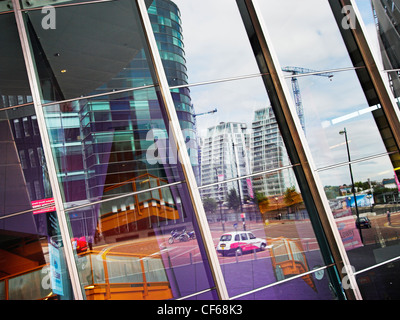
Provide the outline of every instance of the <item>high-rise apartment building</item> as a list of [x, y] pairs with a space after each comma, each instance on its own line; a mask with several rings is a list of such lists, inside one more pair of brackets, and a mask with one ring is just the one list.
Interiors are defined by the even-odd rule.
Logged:
[[[227, 122], [208, 128], [206, 137], [202, 138], [202, 144], [201, 149], [202, 153], [201, 162], [201, 185], [206, 185], [247, 175], [250, 171], [249, 144], [249, 134], [247, 131], [247, 124], [243, 123], [239, 123]], [[246, 181], [234, 181], [234, 182], [223, 184], [218, 184], [206, 189], [201, 192], [204, 199], [210, 197], [226, 203], [229, 191], [234, 190], [242, 203], [249, 197], [249, 190]]]
[[[267, 107], [255, 111], [254, 115], [254, 119], [252, 123], [251, 142], [251, 155], [253, 171], [265, 171], [281, 167], [285, 167], [289, 165], [289, 158], [272, 109], [271, 107]], [[286, 189], [295, 185], [295, 179], [291, 171], [277, 171], [264, 176], [253, 178], [253, 185], [254, 191], [266, 196], [282, 195]]]

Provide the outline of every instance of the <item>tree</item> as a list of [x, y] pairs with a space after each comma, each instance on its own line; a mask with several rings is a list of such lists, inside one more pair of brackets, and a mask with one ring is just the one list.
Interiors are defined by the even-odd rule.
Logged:
[[302, 201], [301, 195], [297, 192], [296, 191], [294, 186], [287, 188], [284, 194], [284, 201], [285, 203], [288, 207], [293, 206], [296, 212], [299, 205]]
[[267, 197], [262, 193], [256, 192], [256, 197], [258, 205], [259, 210], [261, 214], [262, 214], [266, 213], [269, 205], [269, 201], [268, 197]]
[[240, 204], [240, 200], [238, 195], [235, 189], [233, 188], [229, 191], [227, 200], [228, 204], [228, 206], [231, 210], [232, 209], [236, 211], [239, 208]]
[[217, 203], [215, 199], [208, 197], [207, 197], [203, 199], [203, 206], [205, 211], [211, 213], [213, 213], [217, 207]]

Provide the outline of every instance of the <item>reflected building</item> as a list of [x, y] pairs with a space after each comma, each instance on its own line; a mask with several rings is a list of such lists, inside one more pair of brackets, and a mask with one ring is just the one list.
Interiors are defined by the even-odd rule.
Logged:
[[[271, 107], [267, 107], [255, 111], [254, 115], [254, 119], [252, 123], [251, 146], [252, 172], [262, 172], [277, 168], [284, 167], [289, 165], [289, 158], [276, 121], [275, 116]], [[296, 185], [295, 178], [291, 170], [280, 170], [275, 172], [259, 176], [252, 179], [253, 183], [254, 192], [258, 193], [265, 196], [282, 195], [288, 188]]]
[[[205, 2], [180, 2], [182, 10], [193, 9], [194, 42], [184, 42], [201, 50], [190, 58], [205, 68], [195, 83], [188, 84], [180, 11], [171, 0], [67, 1], [51, 2], [57, 8], [56, 29], [44, 29], [42, 8], [48, 0], [26, 1], [0, 1], [0, 152], [0, 300], [129, 300], [176, 299], [185, 300], [298, 299], [311, 300], [375, 298], [398, 298], [399, 242], [396, 231], [400, 226], [400, 216], [394, 203], [366, 209], [361, 213], [370, 217], [372, 227], [361, 232], [352, 213], [333, 216], [322, 190], [335, 177], [348, 177], [348, 164], [353, 164], [355, 176], [369, 165], [368, 177], [374, 180], [384, 170], [391, 176], [399, 167], [399, 124], [387, 91], [373, 67], [374, 58], [368, 56], [368, 49], [359, 38], [363, 33], [341, 28], [343, 1], [318, 2], [318, 12], [310, 12], [307, 21], [315, 16], [331, 23], [344, 52], [328, 51], [328, 62], [321, 71], [331, 70], [340, 81], [330, 81], [328, 90], [323, 90], [323, 84], [306, 88], [308, 104], [315, 96], [315, 110], [320, 112], [322, 126], [326, 116], [345, 114], [361, 104], [364, 111], [345, 123], [351, 131], [353, 161], [346, 161], [344, 145], [339, 133], [343, 123], [321, 128], [315, 138], [324, 143], [316, 151], [324, 154], [326, 162], [314, 164], [315, 146], [302, 135], [293, 102], [281, 76], [278, 58], [271, 55], [269, 45], [280, 44], [265, 36], [259, 21], [266, 13], [288, 18], [287, 4], [263, 2], [268, 10], [255, 10], [250, 0], [227, 1], [221, 6]], [[195, 102], [232, 98], [234, 102], [219, 124], [208, 128], [207, 136], [197, 139], [192, 99], [199, 92], [208, 97]], [[221, 17], [228, 17], [222, 25], [236, 38], [220, 36], [218, 27], [199, 41], [199, 27], [205, 16], [221, 24]], [[233, 59], [219, 50], [214, 56], [222, 66], [210, 68], [211, 59], [204, 57], [217, 42], [231, 53], [246, 49]], [[296, 49], [296, 41], [284, 41], [285, 48], [294, 50], [287, 57], [310, 56], [310, 47], [303, 52]], [[388, 19], [396, 19], [397, 1], [381, 1]], [[334, 33], [317, 32], [319, 41], [314, 44], [324, 46], [333, 40]], [[349, 68], [336, 68], [346, 55], [351, 55]], [[348, 262], [357, 270], [349, 274], [341, 267]], [[243, 118], [236, 122], [237, 110], [233, 106], [241, 106]], [[214, 249], [217, 244], [232, 255], [222, 255]], [[348, 98], [337, 107], [337, 92]], [[301, 38], [295, 27], [287, 37]], [[239, 39], [235, 26], [242, 28], [244, 39]], [[344, 289], [344, 279], [350, 279], [353, 287]], [[255, 100], [259, 106], [272, 106], [253, 111]], [[290, 6], [294, 8], [304, 4], [293, 0]], [[365, 141], [365, 127], [373, 139]], [[209, 201], [207, 213], [204, 197], [218, 201]], [[288, 22], [300, 25], [293, 15]], [[261, 239], [267, 246], [257, 246]]]
[[[227, 122], [222, 122], [215, 126], [208, 128], [206, 136], [202, 139], [201, 154], [201, 185], [205, 185], [244, 176], [250, 173], [250, 167], [249, 148], [250, 136], [247, 130], [247, 124], [243, 123]], [[233, 189], [240, 198], [242, 202], [252, 196], [250, 189], [245, 181], [238, 180], [225, 184], [216, 185], [202, 190], [202, 197], [207, 198], [209, 197], [219, 201], [225, 202], [230, 191]]]

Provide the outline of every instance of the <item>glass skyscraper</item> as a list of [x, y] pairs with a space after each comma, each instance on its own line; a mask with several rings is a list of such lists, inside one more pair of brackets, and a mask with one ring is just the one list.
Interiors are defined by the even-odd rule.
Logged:
[[[206, 0], [199, 2], [178, 0], [54, 1], [32, 1], [0, 0], [0, 152], [0, 300], [233, 300], [240, 306], [240, 300], [378, 300], [399, 298], [399, 242], [397, 234], [400, 223], [398, 200], [399, 182], [400, 113], [396, 101], [397, 50], [395, 32], [399, 4], [395, 1], [307, 1]], [[283, 66], [310, 71], [299, 74], [285, 74]], [[374, 46], [381, 44], [383, 66]], [[296, 77], [296, 92], [291, 91], [292, 78]], [[297, 115], [300, 98], [302, 113]]]

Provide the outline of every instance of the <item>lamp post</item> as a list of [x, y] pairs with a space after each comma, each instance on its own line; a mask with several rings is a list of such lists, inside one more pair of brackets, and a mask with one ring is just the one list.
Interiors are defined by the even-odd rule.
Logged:
[[[342, 135], [344, 134], [348, 157], [349, 170], [350, 174], [352, 187], [352, 191], [354, 198], [357, 221], [358, 223], [356, 224], [359, 231], [361, 242], [363, 243], [362, 231], [361, 230], [359, 222], [359, 214], [356, 196], [356, 190], [355, 192], [354, 182], [351, 164], [351, 160], [349, 148], [347, 133], [346, 128], [338, 133]], [[351, 208], [351, 203], [350, 206]]]
[[219, 178], [217, 168], [214, 167], [216, 178], [218, 183], [217, 188], [218, 192], [217, 194], [219, 206], [220, 212], [220, 218], [222, 226], [223, 231], [225, 231], [224, 218], [223, 219], [222, 208], [223, 199], [222, 196], [218, 193], [223, 189], [220, 186], [219, 181], [220, 183]]

